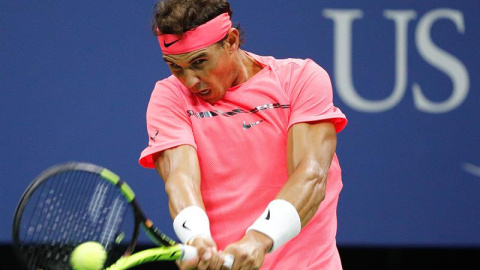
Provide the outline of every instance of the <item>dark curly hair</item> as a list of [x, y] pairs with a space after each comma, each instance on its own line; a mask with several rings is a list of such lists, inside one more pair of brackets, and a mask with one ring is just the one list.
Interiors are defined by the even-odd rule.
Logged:
[[[205, 23], [211, 20], [219, 15], [227, 12], [232, 17], [233, 12], [228, 1], [224, 0], [160, 0], [155, 4], [154, 8], [152, 24], [152, 30], [156, 36], [159, 29], [162, 34], [171, 34], [180, 35]], [[238, 23], [235, 27], [240, 31], [240, 44], [244, 43], [244, 35]]]

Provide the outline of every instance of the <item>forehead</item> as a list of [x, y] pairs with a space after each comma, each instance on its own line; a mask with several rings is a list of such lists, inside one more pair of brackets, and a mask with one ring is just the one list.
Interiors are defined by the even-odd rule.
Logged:
[[216, 44], [214, 44], [209, 46], [195, 51], [182, 54], [166, 54], [162, 56], [165, 61], [177, 63], [185, 62], [189, 62], [195, 59], [202, 57], [207, 57], [212, 55], [216, 53], [217, 52], [217, 48]]

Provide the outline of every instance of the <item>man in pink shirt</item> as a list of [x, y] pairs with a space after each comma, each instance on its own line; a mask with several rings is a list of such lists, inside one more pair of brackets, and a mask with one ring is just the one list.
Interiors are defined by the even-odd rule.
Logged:
[[343, 113], [333, 105], [332, 88], [329, 76], [325, 70], [311, 60], [291, 59], [280, 60], [247, 52], [241, 49], [242, 37], [240, 30], [232, 26], [230, 4], [224, 0], [167, 0], [158, 2], [155, 8], [154, 28], [165, 60], [173, 75], [156, 83], [147, 110], [147, 129], [149, 136], [149, 146], [141, 153], [140, 164], [148, 168], [156, 168], [165, 183], [176, 234], [182, 242], [197, 247], [199, 258], [178, 264], [181, 269], [221, 269], [226, 253], [234, 258], [233, 269], [342, 269], [335, 238], [337, 225], [336, 216], [338, 197], [342, 187], [341, 170], [335, 153], [337, 133], [345, 127], [347, 121]]

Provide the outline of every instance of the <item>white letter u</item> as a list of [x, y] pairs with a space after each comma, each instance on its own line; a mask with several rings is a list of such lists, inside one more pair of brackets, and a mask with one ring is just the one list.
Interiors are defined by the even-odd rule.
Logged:
[[349, 106], [359, 111], [371, 113], [386, 111], [392, 108], [401, 101], [406, 90], [407, 78], [407, 45], [408, 21], [416, 17], [415, 11], [396, 11], [388, 10], [384, 12], [384, 16], [388, 19], [394, 20], [396, 31], [396, 76], [394, 89], [390, 96], [382, 100], [368, 100], [359, 95], [353, 84], [352, 71], [352, 24], [353, 20], [363, 17], [363, 12], [358, 9], [345, 10], [329, 9], [325, 9], [323, 13], [324, 17], [331, 18], [334, 22], [334, 82], [338, 93], [341, 99]]

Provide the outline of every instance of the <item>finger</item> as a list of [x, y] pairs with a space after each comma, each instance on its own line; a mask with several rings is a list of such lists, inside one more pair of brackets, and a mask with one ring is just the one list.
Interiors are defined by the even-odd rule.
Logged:
[[199, 261], [197, 266], [199, 270], [207, 270], [210, 265], [211, 260], [213, 255], [211, 250], [209, 249], [207, 249], [200, 258], [200, 261]]
[[180, 260], [176, 260], [176, 263], [179, 269], [182, 270], [192, 270], [196, 268], [198, 263], [198, 258], [194, 258], [194, 259], [184, 261]]
[[[207, 269], [212, 270], [221, 270], [223, 266], [224, 262], [223, 254], [220, 252], [214, 252], [217, 250], [213, 248], [209, 251], [212, 253], [208, 263], [206, 263], [204, 264], [208, 264]], [[202, 261], [199, 265], [200, 265], [199, 269], [202, 268], [204, 268], [204, 265]], [[208, 259], [208, 257], [205, 257], [201, 259]], [[230, 270], [230, 268], [226, 268], [229, 270]]]
[[243, 264], [239, 269], [240, 270], [254, 270], [258, 268], [254, 268], [251, 264], [247, 263]]
[[209, 269], [214, 270], [221, 270], [222, 268], [223, 263], [223, 259], [221, 253], [214, 253], [214, 254], [211, 259]]
[[234, 269], [237, 270], [249, 270], [258, 269], [254, 267], [254, 262], [251, 257], [245, 256], [240, 256], [240, 259], [237, 259], [234, 263]]

